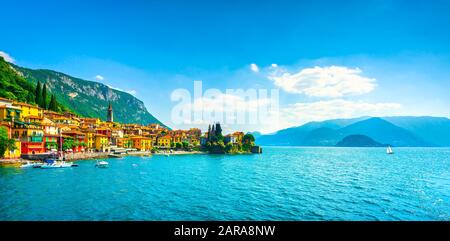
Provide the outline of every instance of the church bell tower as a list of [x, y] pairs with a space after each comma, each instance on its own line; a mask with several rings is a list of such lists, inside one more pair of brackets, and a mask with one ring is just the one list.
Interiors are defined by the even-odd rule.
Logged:
[[109, 122], [113, 122], [114, 120], [113, 114], [113, 110], [111, 102], [109, 102], [109, 104], [107, 116], [107, 121]]

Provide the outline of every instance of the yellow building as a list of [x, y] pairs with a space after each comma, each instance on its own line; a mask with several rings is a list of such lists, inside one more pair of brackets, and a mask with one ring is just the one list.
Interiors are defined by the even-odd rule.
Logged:
[[27, 118], [38, 118], [42, 119], [44, 115], [43, 109], [37, 106], [38, 105], [33, 105], [21, 102], [15, 102], [14, 101], [13, 106], [19, 107], [21, 110], [21, 114], [22, 118], [26, 119]]
[[117, 147], [126, 148], [132, 148], [133, 144], [133, 142], [130, 138], [126, 137], [122, 137], [124, 138], [117, 138]]
[[132, 142], [133, 144], [133, 148], [135, 148], [141, 151], [148, 151], [152, 149], [152, 139], [150, 138], [139, 136], [135, 136], [137, 137], [131, 137]]
[[182, 135], [181, 134], [177, 134], [175, 135], [174, 135], [172, 140], [174, 144], [175, 143], [181, 143], [182, 141]]
[[13, 128], [13, 130], [12, 134], [13, 138], [19, 139], [24, 142], [41, 142], [43, 141], [44, 131], [40, 126], [29, 125], [27, 126], [17, 127]]
[[2, 98], [0, 96], [0, 121], [11, 121], [12, 119], [16, 120], [20, 120], [21, 118], [21, 108], [16, 106], [13, 106], [13, 101], [8, 99]]
[[89, 149], [94, 149], [96, 147], [95, 144], [95, 133], [93, 132], [91, 132], [87, 131], [89, 132], [84, 132], [85, 134], [85, 138], [84, 142], [86, 143], [86, 148]]
[[98, 118], [80, 118], [81, 123], [88, 126], [93, 127], [99, 126], [101, 124], [101, 120]]
[[167, 135], [159, 137], [158, 138], [157, 140], [158, 146], [163, 147], [170, 147], [171, 145], [172, 137], [170, 135]]
[[95, 149], [99, 151], [103, 151], [109, 148], [109, 144], [108, 137], [105, 135], [100, 134], [96, 134], [94, 135], [95, 141]]

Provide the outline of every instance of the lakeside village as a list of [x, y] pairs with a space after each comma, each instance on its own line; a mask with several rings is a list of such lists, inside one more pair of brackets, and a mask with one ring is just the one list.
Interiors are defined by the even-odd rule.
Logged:
[[135, 124], [122, 124], [114, 121], [113, 109], [110, 102], [107, 112], [107, 121], [103, 121], [98, 118], [84, 118], [69, 112], [61, 113], [44, 109], [36, 105], [19, 102], [4, 98], [0, 98], [0, 143], [0, 159], [2, 164], [8, 164], [21, 163], [28, 160], [37, 160], [41, 161], [52, 156], [61, 159], [74, 160], [113, 157], [119, 157], [124, 155], [183, 154], [211, 153], [215, 154], [238, 153], [262, 153], [261, 147], [254, 145], [255, 139], [252, 135], [241, 132], [236, 132], [223, 136], [221, 125], [217, 123], [209, 126], [208, 132], [204, 133], [198, 128], [192, 128], [188, 130], [170, 130], [158, 124], [150, 124], [146, 126]]

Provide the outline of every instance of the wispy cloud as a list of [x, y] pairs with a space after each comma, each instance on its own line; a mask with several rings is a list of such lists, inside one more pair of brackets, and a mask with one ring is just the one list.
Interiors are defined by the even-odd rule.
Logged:
[[15, 63], [15, 59], [11, 57], [8, 53], [1, 51], [0, 52], [0, 56], [4, 58], [4, 60], [11, 63]]
[[255, 72], [259, 72], [259, 68], [255, 63], [251, 63], [253, 64], [250, 64], [250, 67], [251, 71]]
[[95, 78], [95, 79], [99, 81], [103, 81], [104, 79], [104, 77], [100, 75], [96, 75]]
[[349, 118], [363, 116], [378, 116], [390, 114], [402, 107], [399, 103], [371, 103], [360, 101], [352, 101], [340, 99], [333, 99], [335, 100], [331, 100], [303, 103], [296, 103], [287, 106], [281, 109], [280, 117], [282, 120], [282, 124], [286, 127], [302, 124], [311, 121], [320, 121], [329, 119], [344, 118]]
[[350, 68], [342, 66], [315, 67], [302, 69], [296, 73], [291, 73], [284, 69], [272, 64], [273, 71], [269, 74], [268, 78], [273, 81], [275, 85], [287, 92], [292, 93], [303, 94], [314, 97], [328, 97], [336, 98], [351, 95], [359, 95], [371, 92], [376, 87], [375, 79], [362, 76], [362, 71], [358, 68]]

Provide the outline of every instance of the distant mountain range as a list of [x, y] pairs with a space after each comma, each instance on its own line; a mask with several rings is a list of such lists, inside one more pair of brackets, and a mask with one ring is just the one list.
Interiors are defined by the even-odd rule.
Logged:
[[[94, 117], [106, 120], [107, 110], [109, 102], [111, 102], [114, 110], [114, 120], [123, 123], [133, 123], [146, 125], [152, 123], [163, 124], [151, 114], [147, 110], [143, 102], [132, 95], [128, 93], [111, 88], [104, 84], [92, 81], [85, 80], [67, 75], [56, 71], [40, 69], [36, 70], [25, 68], [6, 62], [1, 58], [0, 60], [4, 65], [9, 64], [15, 71], [20, 76], [34, 86], [39, 81], [46, 84], [49, 91], [56, 96], [58, 102], [77, 114], [86, 117]], [[19, 96], [23, 91], [19, 89], [11, 92], [16, 93], [18, 100], [24, 101], [25, 97]], [[8, 69], [0, 69], [3, 72], [7, 73]], [[4, 97], [9, 97], [7, 92]], [[4, 87], [11, 89], [11, 86]], [[0, 95], [3, 89], [0, 88]]]
[[272, 134], [264, 135], [259, 136], [256, 141], [258, 145], [295, 146], [335, 146], [349, 136], [354, 135], [363, 135], [371, 139], [377, 143], [388, 144], [394, 146], [450, 146], [450, 119], [441, 117], [417, 117], [404, 116], [400, 117], [364, 117], [348, 119], [337, 119], [318, 122], [310, 122], [301, 126], [284, 129]]

